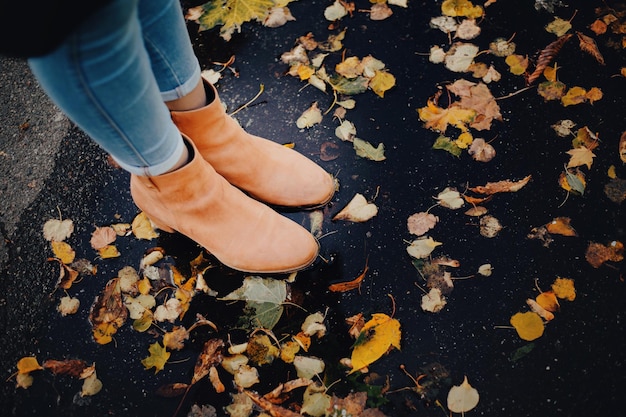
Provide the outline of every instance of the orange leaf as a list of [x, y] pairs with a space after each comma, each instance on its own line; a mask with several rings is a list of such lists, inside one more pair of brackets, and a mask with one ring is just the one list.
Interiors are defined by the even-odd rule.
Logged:
[[52, 241], [51, 244], [52, 250], [56, 258], [60, 259], [61, 263], [68, 264], [72, 263], [75, 257], [75, 252], [70, 245], [64, 242]]
[[329, 290], [333, 292], [345, 292], [356, 288], [360, 288], [360, 286], [368, 270], [367, 259], [363, 272], [353, 280], [346, 282], [342, 282], [329, 285]]
[[551, 312], [555, 312], [559, 310], [560, 306], [557, 297], [553, 291], [546, 291], [541, 293], [536, 297], [535, 301], [542, 307], [547, 310]]
[[609, 261], [619, 262], [619, 261], [623, 260], [624, 246], [620, 241], [612, 241], [609, 245], [605, 245], [595, 242], [591, 242], [588, 247], [585, 256], [587, 261], [595, 268], [599, 268], [604, 262]]
[[572, 301], [576, 298], [576, 294], [574, 286], [574, 280], [567, 278], [557, 278], [552, 285], [552, 290], [558, 298], [565, 299]]
[[554, 219], [549, 223], [545, 225], [549, 233], [553, 234], [557, 234], [565, 236], [578, 236], [575, 230], [570, 224], [571, 219], [566, 217], [558, 217]]
[[519, 312], [511, 317], [510, 322], [517, 332], [520, 338], [524, 340], [531, 341], [536, 339], [542, 336], [544, 331], [544, 323], [540, 316], [534, 312], [527, 312], [523, 313]]
[[483, 186], [479, 186], [468, 189], [481, 194], [487, 194], [489, 195], [501, 192], [516, 192], [525, 186], [531, 179], [531, 174], [521, 180], [517, 181], [504, 180], [496, 182], [489, 182]]
[[619, 143], [618, 148], [619, 155], [622, 162], [626, 163], [626, 131], [622, 133]]
[[27, 374], [33, 371], [44, 369], [38, 362], [36, 357], [24, 357], [19, 360], [17, 364], [18, 374]]

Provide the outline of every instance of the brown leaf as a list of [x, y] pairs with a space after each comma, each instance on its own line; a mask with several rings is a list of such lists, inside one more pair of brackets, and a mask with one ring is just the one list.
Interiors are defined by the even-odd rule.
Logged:
[[619, 155], [622, 162], [626, 163], [626, 131], [624, 131], [621, 136], [619, 143], [618, 148]]
[[244, 390], [242, 391], [258, 406], [268, 413], [273, 417], [302, 417], [301, 414], [294, 412], [290, 410], [277, 405], [273, 404], [266, 399], [250, 391]]
[[537, 60], [536, 66], [534, 72], [528, 76], [527, 80], [527, 84], [532, 84], [536, 79], [540, 77], [544, 70], [552, 61], [556, 56], [565, 43], [571, 38], [572, 34], [565, 34], [554, 41], [548, 45], [541, 51]]
[[119, 278], [115, 278], [107, 282], [104, 290], [96, 299], [93, 304], [89, 315], [89, 319], [92, 325], [96, 326], [103, 323], [108, 323], [119, 322], [120, 326], [125, 320], [129, 312], [123, 303], [119, 283]]
[[591, 242], [588, 247], [585, 256], [586, 260], [595, 268], [599, 268], [604, 262], [609, 261], [619, 262], [623, 260], [624, 247], [622, 243], [618, 241], [614, 241], [607, 245], [604, 245], [600, 243]]
[[47, 360], [41, 365], [46, 369], [57, 375], [68, 375], [76, 378], [80, 378], [82, 373], [88, 366], [86, 362], [82, 360], [76, 359], [69, 359], [61, 361], [57, 360]]
[[604, 59], [597, 46], [596, 42], [590, 37], [585, 35], [580, 32], [576, 32], [579, 40], [579, 46], [581, 50], [589, 54], [595, 58], [597, 62], [602, 65], [606, 65]]
[[468, 189], [481, 194], [487, 194], [489, 195], [502, 192], [517, 192], [527, 184], [531, 178], [531, 174], [522, 179], [518, 181], [504, 180], [496, 182], [489, 182], [483, 186], [479, 186]]
[[56, 258], [48, 258], [47, 261], [55, 261], [59, 263], [60, 267], [59, 275], [57, 285], [58, 288], [61, 288], [66, 290], [70, 288], [79, 275], [78, 271], [75, 270], [67, 265], [64, 264], [60, 259]]
[[363, 272], [353, 280], [346, 282], [342, 282], [329, 285], [329, 290], [333, 292], [345, 292], [356, 288], [360, 288], [360, 286], [368, 270], [367, 259]]
[[432, 214], [425, 212], [421, 212], [411, 215], [407, 220], [407, 226], [410, 233], [419, 236], [423, 235], [435, 226], [439, 219]]
[[360, 334], [363, 327], [364, 327], [365, 321], [361, 312], [355, 315], [345, 319], [346, 323], [351, 326], [348, 332], [352, 337], [356, 339]]
[[492, 145], [488, 143], [483, 139], [479, 138], [475, 138], [468, 150], [468, 153], [472, 156], [474, 160], [481, 162], [487, 162], [494, 158], [496, 154], [496, 152]]
[[222, 350], [225, 345], [222, 339], [209, 339], [204, 345], [203, 350], [197, 360], [194, 370], [193, 379], [192, 377], [191, 385], [196, 383], [207, 375], [208, 375], [212, 366], [221, 363], [222, 359]]
[[156, 390], [156, 395], [166, 398], [171, 398], [183, 395], [190, 385], [185, 383], [174, 383], [161, 386]]
[[620, 205], [626, 198], [626, 180], [618, 178], [613, 178], [605, 185], [604, 190], [606, 196], [612, 201]]
[[339, 150], [338, 152], [339, 146], [336, 144], [328, 141], [321, 144], [320, 150], [320, 159], [323, 161], [331, 161], [338, 158], [340, 154]]

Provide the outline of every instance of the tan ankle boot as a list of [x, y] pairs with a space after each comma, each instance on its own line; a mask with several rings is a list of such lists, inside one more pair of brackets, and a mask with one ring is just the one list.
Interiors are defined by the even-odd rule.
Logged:
[[204, 158], [229, 182], [257, 199], [276, 206], [307, 208], [319, 207], [329, 202], [335, 192], [335, 183], [332, 176], [315, 163], [296, 151], [271, 141], [246, 133], [235, 120], [226, 114], [215, 89], [210, 83], [205, 83], [208, 96], [214, 95], [214, 99], [205, 107], [190, 111], [171, 111], [171, 117], [182, 133], [190, 137]]
[[155, 177], [131, 176], [131, 193], [135, 202], [160, 229], [170, 232], [177, 231], [192, 239], [209, 251], [223, 263], [231, 268], [246, 272], [259, 273], [278, 273], [291, 272], [309, 266], [316, 258], [319, 246], [316, 240], [306, 229], [263, 204], [247, 196], [241, 191], [230, 184], [207, 163], [189, 140], [190, 162], [177, 170]]

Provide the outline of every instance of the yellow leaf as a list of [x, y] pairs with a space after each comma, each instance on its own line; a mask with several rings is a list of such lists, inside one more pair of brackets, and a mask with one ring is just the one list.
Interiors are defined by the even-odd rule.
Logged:
[[592, 87], [586, 94], [585, 96], [589, 102], [592, 105], [595, 101], [599, 101], [603, 96], [602, 90], [596, 87]]
[[459, 136], [455, 141], [456, 146], [457, 146], [462, 149], [466, 149], [472, 144], [473, 140], [472, 134], [468, 132], [464, 132], [459, 135]]
[[373, 92], [382, 98], [385, 92], [395, 86], [396, 81], [395, 77], [391, 74], [387, 72], [383, 71], [376, 71], [374, 77], [370, 81], [369, 85]]
[[32, 376], [28, 374], [18, 374], [16, 377], [16, 387], [22, 388], [25, 389], [29, 388], [32, 384], [34, 380]]
[[528, 58], [529, 57], [515, 54], [513, 54], [506, 57], [505, 60], [506, 64], [508, 64], [510, 68], [510, 72], [515, 75], [521, 75], [525, 73], [528, 66]]
[[593, 162], [593, 159], [596, 155], [590, 150], [584, 146], [577, 147], [579, 148], [572, 149], [566, 152], [571, 157], [567, 165], [567, 168], [577, 167], [582, 165], [586, 165], [590, 169]]
[[555, 82], [557, 79], [557, 67], [555, 63], [554, 67], [548, 66], [545, 68], [543, 74], [547, 80], [551, 82]]
[[112, 336], [116, 333], [119, 326], [115, 321], [111, 322], [104, 322], [98, 325], [93, 328], [93, 336], [95, 341], [99, 344], [109, 344], [112, 340]]
[[523, 313], [519, 312], [511, 317], [510, 322], [517, 332], [520, 338], [524, 340], [531, 341], [541, 337], [544, 331], [544, 323], [540, 316], [534, 312], [527, 312]]
[[51, 244], [53, 253], [57, 258], [61, 260], [62, 263], [67, 265], [72, 263], [75, 257], [75, 252], [70, 245], [64, 242], [52, 241]]
[[161, 346], [159, 342], [157, 342], [149, 346], [150, 355], [146, 358], [141, 361], [145, 368], [147, 370], [153, 367], [155, 368], [155, 374], [164, 369], [164, 367], [170, 356], [165, 347]]
[[149, 219], [145, 213], [141, 212], [134, 218], [131, 226], [133, 233], [137, 239], [142, 239], [151, 240], [159, 236], [154, 229]]
[[429, 99], [426, 107], [420, 108], [418, 110], [418, 114], [421, 120], [425, 122], [425, 127], [429, 129], [444, 133], [449, 125], [456, 127], [463, 131], [467, 131], [468, 129], [467, 124], [473, 121], [476, 114], [475, 110], [453, 107], [446, 109], [441, 108], [437, 106]]
[[480, 6], [475, 6], [471, 1], [467, 0], [445, 0], [441, 6], [442, 14], [454, 17], [459, 16], [463, 16], [474, 19], [478, 18], [482, 16], [484, 12], [483, 8]]
[[574, 280], [567, 278], [557, 278], [552, 285], [552, 289], [557, 297], [562, 299], [566, 299], [572, 302], [576, 297], [576, 292], [574, 286]]
[[121, 255], [115, 245], [108, 245], [99, 249], [98, 250], [99, 256], [103, 259], [108, 259], [118, 257]]
[[382, 313], [376, 313], [372, 315], [372, 319], [366, 323], [361, 331], [355, 347], [352, 353], [351, 360], [353, 369], [350, 374], [368, 366], [382, 356], [392, 347], [400, 349], [400, 344], [401, 334], [399, 321], [388, 316]]
[[150, 280], [146, 277], [139, 281], [137, 285], [138, 289], [141, 294], [145, 295], [149, 294], [152, 288]]
[[23, 357], [18, 361], [17, 366], [18, 374], [27, 374], [33, 371], [44, 369], [37, 361], [36, 357]]
[[369, 203], [362, 194], [357, 193], [349, 203], [338, 213], [332, 218], [333, 221], [340, 220], [355, 222], [365, 222], [378, 214], [378, 207], [373, 203]]
[[274, 7], [274, 0], [222, 0], [208, 2], [201, 6], [201, 15], [196, 19], [200, 25], [200, 30], [207, 30], [219, 25], [223, 25], [220, 31], [220, 35], [226, 40], [230, 40], [232, 34], [235, 30], [239, 31], [242, 24], [254, 20], [262, 20], [270, 8]]
[[568, 90], [567, 92], [561, 99], [563, 106], [576, 105], [584, 102], [588, 99], [586, 97], [587, 91], [583, 88], [575, 86]]
[[302, 64], [298, 64], [296, 72], [300, 79], [301, 80], [307, 80], [315, 73], [315, 69], [311, 66]]

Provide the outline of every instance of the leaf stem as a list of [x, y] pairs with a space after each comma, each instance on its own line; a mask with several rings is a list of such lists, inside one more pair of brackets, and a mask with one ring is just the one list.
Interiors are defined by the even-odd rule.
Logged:
[[252, 104], [264, 91], [264, 84], [260, 84], [260, 88], [259, 91], [253, 98], [230, 114], [230, 116], [234, 116], [236, 114], [240, 111]]

